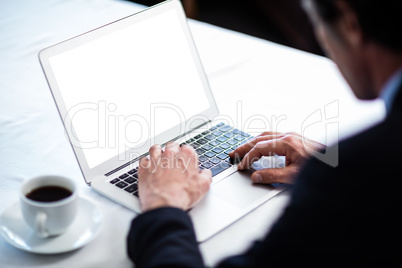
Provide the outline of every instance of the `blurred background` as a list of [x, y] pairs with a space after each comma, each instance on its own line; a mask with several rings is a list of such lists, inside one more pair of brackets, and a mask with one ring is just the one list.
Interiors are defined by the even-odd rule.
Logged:
[[[300, 0], [249, 0], [245, 1], [237, 0], [181, 0], [188, 17], [194, 19], [261, 38], [319, 55], [323, 55], [322, 50], [318, 44], [307, 16], [302, 9], [300, 4]], [[162, 2], [162, 0], [126, 0], [149, 6]]]

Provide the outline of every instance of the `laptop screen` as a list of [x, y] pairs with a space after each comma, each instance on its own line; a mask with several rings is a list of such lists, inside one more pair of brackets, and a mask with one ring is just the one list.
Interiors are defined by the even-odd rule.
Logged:
[[66, 127], [73, 126], [74, 134], [70, 139], [74, 146], [81, 146], [89, 168], [94, 167], [130, 148], [141, 147], [149, 139], [208, 109], [210, 105], [185, 35], [175, 10], [170, 10], [102, 36], [49, 58], [50, 65], [69, 116], [69, 120], [64, 119]]

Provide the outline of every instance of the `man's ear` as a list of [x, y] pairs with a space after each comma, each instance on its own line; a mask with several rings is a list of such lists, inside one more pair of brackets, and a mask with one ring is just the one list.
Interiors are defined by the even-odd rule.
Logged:
[[360, 49], [365, 45], [366, 40], [364, 35], [356, 13], [345, 0], [340, 0], [335, 2], [340, 12], [340, 17], [337, 22], [338, 29], [340, 34], [341, 34], [344, 41], [349, 46], [353, 49]]

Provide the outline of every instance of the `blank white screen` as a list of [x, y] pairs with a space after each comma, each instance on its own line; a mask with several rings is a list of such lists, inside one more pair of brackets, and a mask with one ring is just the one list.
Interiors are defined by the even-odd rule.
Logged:
[[[71, 116], [77, 142], [73, 142], [73, 146], [81, 146], [90, 169], [130, 148], [143, 145], [153, 135], [157, 135], [180, 123], [184, 118], [177, 115], [178, 110], [187, 119], [209, 108], [209, 103], [202, 83], [177, 14], [173, 10], [145, 20], [50, 58], [49, 61], [65, 104]], [[170, 108], [155, 110], [161, 112], [154, 114], [151, 108], [160, 103], [168, 104]]]

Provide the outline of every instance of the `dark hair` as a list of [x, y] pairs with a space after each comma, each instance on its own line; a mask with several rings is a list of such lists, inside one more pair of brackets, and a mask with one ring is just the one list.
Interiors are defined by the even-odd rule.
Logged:
[[[366, 36], [384, 45], [393, 50], [402, 51], [402, 0], [345, 0], [356, 13], [363, 31]], [[336, 5], [336, 0], [314, 0], [319, 14], [326, 21], [330, 23], [336, 21], [339, 17], [339, 11]]]

